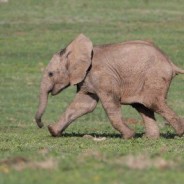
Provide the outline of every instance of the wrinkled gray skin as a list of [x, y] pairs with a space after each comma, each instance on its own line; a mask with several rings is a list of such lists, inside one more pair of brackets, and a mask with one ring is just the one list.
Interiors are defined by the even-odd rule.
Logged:
[[172, 78], [177, 74], [184, 73], [184, 71], [175, 66], [162, 52], [151, 43], [143, 41], [132, 41], [115, 44], [99, 46], [94, 46], [88, 37], [81, 34], [73, 41], [63, 50], [55, 54], [46, 68], [44, 72], [42, 81], [41, 81], [39, 106], [35, 117], [37, 124], [40, 128], [43, 126], [41, 119], [46, 107], [49, 93], [55, 95], [59, 93], [65, 88], [71, 85], [77, 85], [78, 91], [73, 101], [68, 107], [57, 123], [48, 126], [51, 135], [55, 137], [60, 136], [63, 131], [67, 128], [69, 124], [79, 117], [94, 110], [97, 104], [98, 100], [100, 100], [109, 118], [112, 125], [126, 139], [134, 137], [134, 131], [128, 127], [121, 115], [121, 105], [126, 104], [131, 105], [139, 112], [143, 119], [145, 127], [146, 136], [149, 138], [158, 138], [160, 134], [155, 118], [154, 113], [158, 113], [166, 119], [175, 130], [180, 137], [184, 132], [184, 120], [177, 116], [177, 115], [166, 103], [167, 94]]

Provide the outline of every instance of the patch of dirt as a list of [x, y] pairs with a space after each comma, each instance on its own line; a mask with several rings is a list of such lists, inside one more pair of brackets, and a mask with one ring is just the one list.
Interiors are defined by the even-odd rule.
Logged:
[[97, 142], [105, 141], [106, 139], [106, 137], [97, 137], [99, 138], [95, 137], [92, 139]]
[[95, 138], [91, 135], [86, 134], [87, 135], [85, 135], [82, 137], [88, 139], [92, 139]]
[[27, 159], [23, 157], [12, 157], [14, 158], [10, 158], [0, 161], [0, 172], [7, 173], [12, 169], [16, 170], [17, 171], [21, 171], [28, 168], [33, 169], [40, 169], [51, 170], [57, 168], [57, 161], [52, 158], [49, 158], [45, 160], [41, 161], [32, 161]]
[[97, 142], [105, 141], [106, 139], [106, 137], [94, 137], [91, 135], [86, 134], [86, 135], [83, 136], [83, 138], [89, 139], [93, 140]]
[[151, 168], [162, 169], [167, 169], [172, 168], [176, 166], [176, 165], [177, 164], [172, 161], [165, 160], [165, 159], [159, 156], [154, 158], [150, 158], [149, 156], [145, 154], [140, 154], [142, 155], [133, 156], [135, 155], [129, 155], [119, 158], [115, 160], [115, 164], [124, 166], [129, 168], [130, 169], [139, 170], [143, 170]]

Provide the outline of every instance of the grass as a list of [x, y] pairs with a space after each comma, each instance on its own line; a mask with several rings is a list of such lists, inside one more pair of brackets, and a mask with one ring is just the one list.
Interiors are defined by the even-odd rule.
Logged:
[[[157, 0], [153, 1], [147, 0], [118, 0], [114, 1], [108, 0], [97, 1], [71, 0], [66, 1], [32, 0], [9, 0], [9, 3], [0, 3], [0, 98], [0, 184], [23, 183], [66, 183], [111, 183], [115, 184], [148, 183], [182, 183], [184, 179], [184, 154], [183, 137], [177, 137], [171, 128], [164, 125], [164, 120], [157, 116], [162, 135], [159, 140], [149, 140], [141, 136], [145, 130], [140, 124], [132, 125], [136, 130], [137, 134], [136, 138], [131, 140], [121, 140], [119, 135], [111, 126], [100, 104], [94, 112], [79, 119], [68, 128], [63, 137], [55, 139], [50, 136], [46, 128], [40, 130], [35, 126], [34, 115], [37, 108], [39, 85], [42, 70], [47, 64], [53, 53], [66, 45], [81, 32], [90, 37], [94, 44], [102, 44], [137, 39], [152, 40], [163, 50], [167, 53], [176, 65], [184, 69], [184, 23], [184, 4], [183, 0], [164, 1]], [[48, 107], [44, 117], [46, 125], [57, 120], [75, 95], [75, 88], [69, 88], [58, 96], [49, 99]], [[184, 84], [184, 75], [179, 75], [173, 80], [167, 101], [173, 109], [182, 117], [184, 111], [183, 98]], [[128, 106], [122, 106], [123, 117], [141, 120], [137, 113]], [[85, 133], [98, 137], [106, 137], [105, 141], [95, 141], [92, 137], [84, 138]]]

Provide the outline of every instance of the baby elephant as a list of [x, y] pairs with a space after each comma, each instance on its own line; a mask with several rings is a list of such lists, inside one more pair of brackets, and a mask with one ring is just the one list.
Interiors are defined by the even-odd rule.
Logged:
[[175, 130], [178, 135], [182, 136], [184, 132], [184, 120], [179, 117], [166, 103], [167, 93], [172, 79], [176, 75], [184, 72], [183, 70], [174, 65], [166, 55], [158, 48], [151, 43], [144, 41], [131, 41], [114, 44], [93, 46], [91, 40], [82, 34], [76, 37], [66, 48], [54, 54], [50, 62], [44, 72], [40, 88], [39, 106], [35, 117], [37, 124], [40, 128], [43, 126], [41, 119], [46, 107], [49, 93], [53, 95], [59, 94], [62, 90], [72, 85], [77, 85], [77, 93], [73, 101], [68, 107], [57, 123], [48, 126], [51, 135], [55, 137], [60, 136], [65, 129], [76, 119], [81, 116], [94, 110], [99, 100], [100, 100], [106, 113], [108, 116], [113, 127], [126, 139], [132, 138], [135, 134], [133, 130], [128, 127], [121, 114], [121, 105], [130, 105], [138, 111], [143, 119], [145, 127], [146, 136], [149, 138], [159, 138], [160, 134], [155, 118], [154, 113], [158, 113], [166, 119]]

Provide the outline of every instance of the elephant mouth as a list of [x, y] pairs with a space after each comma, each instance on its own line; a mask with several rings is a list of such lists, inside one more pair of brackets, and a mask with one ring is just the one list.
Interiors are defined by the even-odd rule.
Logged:
[[60, 86], [59, 89], [56, 85], [50, 92], [53, 97], [54, 96], [58, 94], [69, 86], [71, 84], [69, 84], [65, 86]]

